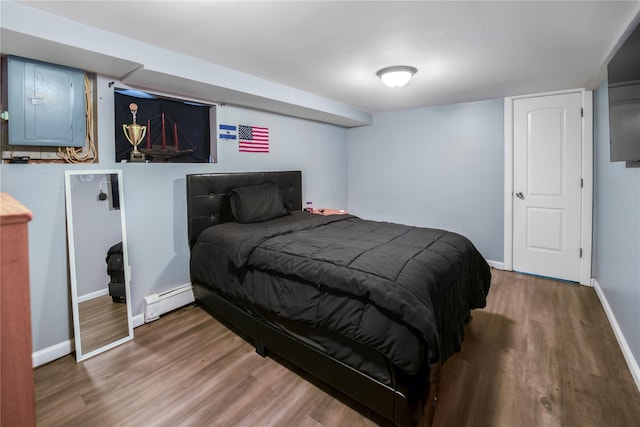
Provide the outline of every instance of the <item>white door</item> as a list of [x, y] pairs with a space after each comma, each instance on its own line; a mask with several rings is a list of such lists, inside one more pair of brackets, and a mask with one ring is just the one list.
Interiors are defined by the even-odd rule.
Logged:
[[513, 215], [513, 270], [572, 281], [580, 281], [581, 197], [581, 165], [582, 125], [581, 110], [582, 102], [580, 92], [531, 98], [516, 99], [513, 104], [514, 158]]

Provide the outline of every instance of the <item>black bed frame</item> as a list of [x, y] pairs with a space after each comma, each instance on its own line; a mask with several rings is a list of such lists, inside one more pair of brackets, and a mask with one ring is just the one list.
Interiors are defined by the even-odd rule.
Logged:
[[[410, 426], [415, 424], [415, 417], [428, 393], [429, 375], [427, 371], [423, 387], [418, 390], [411, 386], [400, 384], [393, 388], [321, 352], [230, 302], [207, 286], [192, 282], [196, 300], [201, 306], [252, 342], [260, 355], [266, 356], [268, 351], [272, 352], [375, 411], [398, 426]], [[233, 220], [227, 195], [232, 188], [260, 184], [271, 181], [278, 185], [289, 210], [302, 210], [301, 171], [280, 171], [275, 172], [262, 172], [215, 174], [197, 174], [187, 175], [187, 205], [189, 246], [193, 246], [200, 232], [209, 226]]]

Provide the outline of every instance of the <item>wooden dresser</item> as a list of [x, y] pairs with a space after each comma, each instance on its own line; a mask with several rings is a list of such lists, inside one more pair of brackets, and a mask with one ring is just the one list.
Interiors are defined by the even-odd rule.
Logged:
[[0, 193], [0, 377], [0, 425], [10, 427], [16, 426], [23, 427], [35, 426], [35, 414], [30, 303], [30, 291], [28, 257], [28, 223], [32, 217], [32, 213], [13, 198], [6, 193]]

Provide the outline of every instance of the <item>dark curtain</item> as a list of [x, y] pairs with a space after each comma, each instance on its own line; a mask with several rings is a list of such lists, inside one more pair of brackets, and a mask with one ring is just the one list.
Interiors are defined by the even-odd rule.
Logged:
[[118, 176], [117, 174], [110, 174], [110, 180], [112, 200], [112, 208], [115, 210], [119, 210], [120, 208], [119, 187]]

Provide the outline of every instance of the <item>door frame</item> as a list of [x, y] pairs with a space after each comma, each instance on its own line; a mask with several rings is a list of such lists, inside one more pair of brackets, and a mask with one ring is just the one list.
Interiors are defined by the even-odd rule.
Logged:
[[582, 89], [569, 90], [541, 93], [504, 98], [504, 139], [505, 143], [504, 158], [504, 269], [512, 272], [513, 266], [513, 206], [514, 164], [513, 105], [515, 100], [528, 98], [575, 93], [581, 93], [583, 113], [581, 151], [581, 169], [583, 184], [581, 199], [581, 215], [580, 234], [582, 253], [580, 264], [580, 284], [591, 286], [592, 229], [593, 211], [593, 92]]

